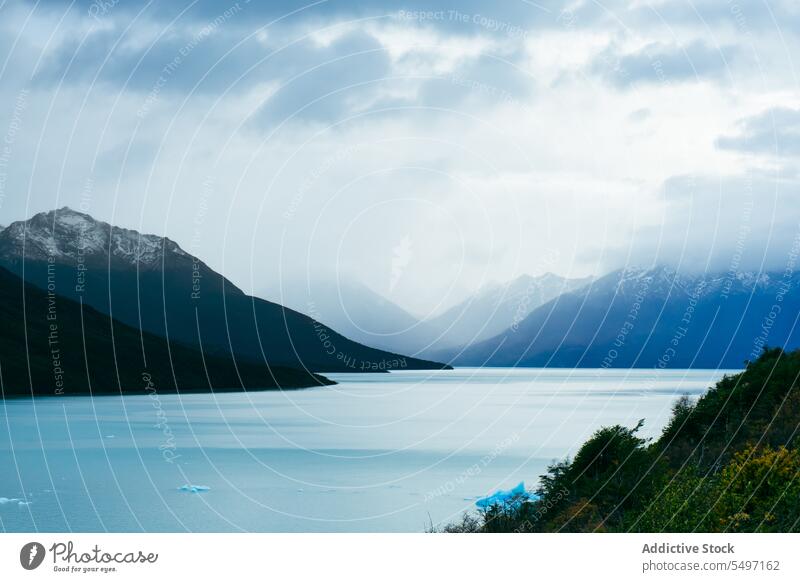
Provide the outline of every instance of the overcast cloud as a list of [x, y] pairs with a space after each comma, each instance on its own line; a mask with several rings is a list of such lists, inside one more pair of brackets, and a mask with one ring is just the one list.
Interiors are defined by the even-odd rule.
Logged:
[[800, 96], [794, 55], [800, 54], [800, 10], [796, 2], [664, 0], [619, 2], [381, 2], [162, 2], [157, 5], [126, 0], [11, 2], [0, 4], [0, 134], [0, 224], [66, 205], [123, 226], [169, 236], [247, 289], [259, 291], [281, 280], [336, 276], [356, 278], [419, 315], [442, 309], [489, 281], [547, 272], [584, 277], [624, 266], [666, 262], [690, 270], [783, 269], [800, 226], [797, 157], [800, 153]]

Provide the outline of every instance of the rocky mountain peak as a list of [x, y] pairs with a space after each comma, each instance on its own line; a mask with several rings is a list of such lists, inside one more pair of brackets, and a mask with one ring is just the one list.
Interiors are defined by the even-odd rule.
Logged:
[[174, 241], [154, 235], [144, 235], [134, 230], [116, 227], [98, 220], [87, 214], [64, 207], [59, 209], [37, 214], [28, 220], [14, 222], [0, 232], [0, 257], [7, 260], [51, 260], [62, 263], [75, 264], [82, 262], [126, 266], [137, 266], [141, 268], [158, 268], [162, 261], [172, 256], [189, 257]]

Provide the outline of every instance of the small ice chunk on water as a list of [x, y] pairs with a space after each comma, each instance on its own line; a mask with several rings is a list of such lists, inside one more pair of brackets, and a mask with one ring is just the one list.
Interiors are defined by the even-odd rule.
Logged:
[[12, 498], [0, 497], [0, 505], [4, 505], [9, 503], [20, 502], [21, 500], [16, 498]]
[[23, 507], [29, 506], [32, 502], [28, 501], [20, 501], [19, 500], [18, 505], [20, 508]]
[[210, 490], [210, 487], [202, 485], [193, 485], [185, 484], [178, 489], [181, 491], [193, 493], [198, 493], [208, 491]]

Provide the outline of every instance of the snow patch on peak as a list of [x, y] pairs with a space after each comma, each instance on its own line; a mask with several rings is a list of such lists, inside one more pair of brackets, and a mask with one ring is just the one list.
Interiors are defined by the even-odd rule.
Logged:
[[90, 215], [84, 214], [74, 211], [67, 207], [65, 207], [56, 211], [52, 211], [53, 219], [57, 224], [68, 227], [81, 226], [89, 223], [94, 224], [98, 223]]
[[0, 257], [65, 261], [73, 264], [90, 260], [106, 262], [112, 260], [143, 268], [158, 268], [167, 253], [182, 257], [190, 257], [174, 241], [154, 235], [145, 235], [133, 230], [116, 227], [95, 219], [89, 215], [64, 207], [60, 209], [38, 214], [26, 221], [15, 222], [0, 233]]
[[[644, 293], [649, 296], [665, 296], [669, 294], [683, 293], [696, 298], [713, 295], [727, 295], [739, 293], [752, 293], [775, 289], [780, 285], [785, 284], [777, 273], [750, 271], [690, 273], [678, 271], [668, 265], [647, 268], [631, 267], [611, 273], [592, 285], [589, 293]], [[800, 275], [795, 273], [794, 279]]]

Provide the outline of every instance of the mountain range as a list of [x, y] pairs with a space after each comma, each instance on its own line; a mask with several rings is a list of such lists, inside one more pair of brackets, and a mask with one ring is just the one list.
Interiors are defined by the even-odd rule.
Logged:
[[800, 330], [797, 325], [800, 314], [800, 273], [790, 270], [771, 273], [734, 272], [730, 273], [682, 274], [660, 266], [652, 269], [626, 269], [613, 272], [580, 289], [562, 295], [536, 308], [520, 323], [485, 341], [460, 349], [439, 351], [431, 355], [461, 366], [603, 367], [610, 368], [741, 368], [746, 360], [755, 360], [767, 345], [791, 349], [800, 346]]
[[277, 304], [247, 295], [227, 279], [169, 239], [116, 227], [67, 208], [36, 215], [27, 221], [14, 222], [0, 232], [0, 265], [37, 287], [87, 305], [123, 324], [218, 357], [314, 372], [385, 371], [396, 369], [440, 369], [444, 365], [368, 347], [347, 338], [314, 319]]
[[509, 282], [487, 285], [476, 293], [438, 315], [420, 319], [361, 283], [347, 279], [331, 280], [293, 281], [285, 282], [263, 291], [263, 296], [306, 314], [330, 326], [350, 338], [365, 344], [393, 351], [427, 357], [448, 348], [461, 348], [490, 338], [521, 322], [534, 309], [560, 295], [587, 285], [592, 278], [570, 279], [549, 273], [539, 276], [524, 275]]
[[[790, 269], [782, 272], [679, 273], [664, 267], [621, 269], [596, 279], [568, 279], [552, 274], [524, 276], [507, 283], [490, 285], [439, 315], [421, 320], [362, 284], [351, 281], [312, 281], [299, 285], [277, 285], [263, 293], [275, 302], [250, 296], [170, 239], [116, 227], [64, 207], [0, 229], [0, 267], [5, 267], [0, 285], [19, 290], [15, 275], [41, 291], [92, 310], [98, 327], [132, 329], [142, 338], [162, 338], [164, 350], [186, 349], [185, 362], [199, 354], [212, 358], [218, 371], [228, 366], [258, 366], [261, 379], [265, 365], [290, 377], [289, 369], [302, 373], [287, 382], [291, 385], [325, 382], [313, 373], [387, 371], [401, 369], [441, 369], [449, 366], [500, 366], [706, 368], [739, 368], [768, 345], [790, 349], [800, 346], [797, 319], [800, 312], [800, 274]], [[6, 308], [4, 316], [13, 328], [15, 310]]]

